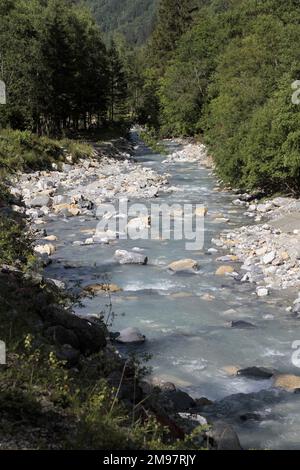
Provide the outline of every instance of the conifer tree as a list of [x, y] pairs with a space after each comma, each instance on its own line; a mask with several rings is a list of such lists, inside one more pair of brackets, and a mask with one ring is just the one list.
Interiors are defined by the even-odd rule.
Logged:
[[112, 40], [110, 47], [108, 51], [109, 63], [109, 91], [108, 95], [109, 107], [109, 118], [112, 123], [116, 117], [124, 112], [126, 102], [127, 94], [127, 85], [124, 68], [115, 44]]

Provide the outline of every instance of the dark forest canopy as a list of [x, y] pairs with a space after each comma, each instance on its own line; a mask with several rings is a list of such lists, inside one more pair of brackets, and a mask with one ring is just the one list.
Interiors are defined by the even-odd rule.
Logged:
[[300, 106], [292, 103], [292, 83], [300, 78], [300, 3], [296, 0], [215, 0], [197, 3], [199, 9], [189, 15], [190, 1], [161, 0], [158, 18], [154, 32], [149, 42], [146, 56], [150, 59], [144, 73], [144, 86], [143, 105], [140, 111], [141, 118], [166, 136], [200, 134], [209, 146], [215, 158], [220, 176], [226, 181], [245, 188], [262, 188], [272, 191], [300, 192]]
[[95, 18], [108, 40], [113, 36], [120, 34], [125, 37], [129, 44], [134, 45], [139, 45], [144, 43], [148, 38], [153, 28], [153, 24], [158, 0], [78, 0], [89, 6]]
[[7, 105], [0, 108], [0, 125], [19, 129], [29, 129], [41, 134], [56, 134], [67, 128], [85, 127], [103, 123], [108, 117], [108, 109], [115, 116], [115, 109], [120, 107], [119, 100], [126, 101], [126, 83], [117, 51], [108, 50], [104, 44], [101, 31], [88, 10], [76, 5], [72, 0], [0, 0], [0, 42], [2, 79], [6, 82], [7, 92]]

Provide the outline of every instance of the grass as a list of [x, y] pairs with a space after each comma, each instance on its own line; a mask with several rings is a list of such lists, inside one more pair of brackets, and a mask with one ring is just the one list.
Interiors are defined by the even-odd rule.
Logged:
[[81, 158], [92, 156], [93, 152], [93, 148], [86, 143], [69, 139], [56, 140], [46, 137], [40, 137], [28, 131], [1, 130], [0, 135], [0, 170], [13, 173], [17, 170], [22, 171], [34, 171], [51, 169], [53, 163], [60, 165], [65, 161], [67, 156], [72, 156], [72, 160], [75, 161]]

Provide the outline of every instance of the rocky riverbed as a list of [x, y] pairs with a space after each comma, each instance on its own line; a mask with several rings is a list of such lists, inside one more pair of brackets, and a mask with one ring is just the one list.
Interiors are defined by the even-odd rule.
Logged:
[[[219, 247], [227, 249], [242, 263], [241, 270], [242, 276], [241, 281], [252, 283], [257, 286], [256, 291], [258, 296], [266, 296], [270, 294], [272, 289], [285, 289], [292, 288], [299, 289], [300, 285], [300, 201], [292, 198], [276, 197], [263, 203], [256, 200], [248, 202], [247, 195], [232, 202], [234, 205], [244, 207], [246, 211], [244, 214], [256, 222], [248, 226], [244, 226], [235, 231], [227, 230], [222, 233], [219, 239], [214, 242]], [[300, 311], [300, 293], [290, 310], [297, 315]]]
[[[292, 309], [295, 322], [300, 300], [291, 306], [299, 287], [298, 230], [297, 226], [298, 200], [279, 198], [263, 203], [248, 195], [238, 195], [229, 191], [220, 191], [213, 177], [211, 160], [202, 144], [169, 141], [169, 157], [151, 156], [135, 141], [136, 162], [125, 148], [96, 153], [90, 161], [68, 162], [59, 170], [22, 175], [14, 182], [13, 193], [23, 198], [26, 207], [16, 206], [14, 210], [27, 212], [36, 231], [36, 250], [45, 264], [51, 263], [45, 274], [59, 287], [83, 284], [80, 291], [93, 296], [84, 298], [82, 307], [75, 312], [83, 318], [91, 318], [107, 301], [106, 293], [110, 294], [116, 311], [116, 326], [121, 334], [112, 338], [119, 339], [122, 354], [128, 346], [153, 354], [153, 379], [140, 386], [143, 393], [152, 395], [158, 383], [167, 396], [169, 405], [161, 405], [158, 415], [180, 434], [177, 417], [203, 423], [207, 420], [217, 426], [233, 425], [241, 435], [244, 446], [259, 445], [249, 435], [246, 426], [273, 420], [265, 434], [264, 447], [273, 446], [275, 441], [267, 444], [276, 422], [274, 408], [280, 403], [297, 405], [297, 396], [291, 393], [299, 389], [299, 376], [287, 365], [295, 329], [285, 331], [279, 312]], [[131, 241], [118, 239], [114, 234], [97, 233], [98, 207], [123, 198], [133, 201], [202, 202], [201, 216], [205, 218], [206, 241], [202, 251], [187, 254], [181, 244], [165, 240]], [[229, 442], [215, 445], [239, 448], [239, 443], [231, 427], [227, 427]], [[281, 289], [294, 292], [290, 302], [280, 300]], [[131, 222], [146, 227], [151, 221], [139, 217]], [[99, 278], [99, 274], [108, 273], [109, 282]], [[123, 399], [128, 399], [125, 386]], [[131, 313], [123, 317], [124, 309]], [[119, 376], [110, 378], [117, 383]], [[174, 219], [181, 215], [173, 212]], [[271, 414], [267, 411], [268, 406], [273, 410]]]

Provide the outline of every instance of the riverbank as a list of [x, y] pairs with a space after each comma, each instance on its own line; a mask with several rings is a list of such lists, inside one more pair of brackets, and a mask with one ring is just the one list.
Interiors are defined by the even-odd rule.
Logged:
[[[257, 296], [269, 296], [273, 290], [282, 290], [291, 289], [300, 290], [300, 201], [294, 198], [278, 197], [262, 202], [256, 199], [247, 202], [250, 196], [246, 195], [236, 199], [234, 205], [244, 207], [246, 216], [255, 222], [234, 231], [228, 230], [222, 233], [220, 239], [215, 242], [218, 247], [227, 249], [242, 263], [241, 270], [241, 281], [253, 283], [256, 287]], [[296, 315], [300, 312], [300, 302], [299, 295], [289, 310]]]
[[[192, 387], [172, 374], [153, 374], [158, 379], [143, 381], [133, 387], [129, 380], [119, 391], [119, 397], [132, 409], [132, 396], [149, 405], [144, 408], [171, 432], [171, 440], [178, 436], [181, 440], [190, 427], [208, 421], [216, 429], [223, 425], [231, 437], [230, 444], [222, 442], [214, 443], [213, 448], [228, 445], [238, 448], [237, 439], [230, 425], [242, 431], [241, 422], [250, 423], [263, 419], [263, 415], [255, 408], [269, 401], [289, 400], [291, 391], [297, 390], [299, 382], [296, 375], [286, 374], [286, 369], [265, 364], [261, 359], [239, 357], [239, 364], [230, 363], [226, 356], [224, 338], [231, 342], [231, 336], [244, 338], [243, 332], [247, 332], [247, 341], [260, 332], [259, 319], [254, 312], [251, 318], [239, 309], [248, 310], [246, 297], [239, 307], [237, 301], [227, 299], [226, 290], [232, 298], [253, 291], [251, 284], [240, 282], [240, 258], [232, 253], [228, 255], [228, 245], [217, 240], [217, 249], [208, 244], [199, 260], [199, 254], [193, 255], [200, 268], [186, 278], [179, 272], [168, 273], [164, 268], [180, 256], [181, 249], [170, 261], [164, 256], [154, 260], [153, 241], [147, 246], [136, 246], [121, 260], [130, 262], [128, 268], [116, 259], [110, 261], [110, 254], [116, 254], [116, 244], [128, 251], [133, 244], [115, 239], [115, 234], [97, 234], [97, 208], [126, 196], [132, 201], [154, 199], [180, 200], [184, 197], [182, 189], [169, 173], [184, 174], [185, 168], [191, 168], [192, 175], [202, 175], [214, 184], [209, 165], [205, 149], [195, 144], [176, 142], [175, 147], [155, 170], [137, 162], [129, 155], [134, 147], [139, 152], [139, 144], [125, 148], [122, 140], [122, 150], [115, 153], [109, 144], [109, 158], [105, 151], [88, 161], [69, 162], [58, 171], [23, 175], [22, 184], [15, 185], [13, 192], [24, 196], [27, 206], [16, 211], [27, 213], [36, 232], [34, 245], [44, 264], [50, 263], [43, 282], [51, 283], [60, 289], [66, 286], [86, 308], [76, 308], [76, 313], [86, 322], [100, 321], [97, 312], [104, 307], [101, 319], [105, 318], [105, 305], [110, 305], [107, 314], [112, 317], [112, 308], [131, 310], [137, 305], [138, 313], [135, 321], [140, 318], [141, 331], [133, 329], [133, 318], [116, 321], [132, 328], [125, 333], [120, 330], [122, 341], [140, 340], [140, 346], [114, 344], [123, 353], [129, 350], [145, 352], [153, 344], [159, 345], [159, 333], [155, 330], [151, 336], [151, 325], [161, 328], [166, 335], [171, 331], [168, 325], [160, 326], [155, 310], [165, 312], [160, 317], [168, 318], [170, 308], [173, 316], [176, 311], [172, 302], [176, 299], [176, 309], [181, 309], [186, 322], [191, 321], [191, 312], [208, 309], [209, 328], [202, 337], [203, 318], [197, 318], [194, 329], [200, 328], [200, 332], [193, 335], [198, 342], [201, 337], [201, 365], [194, 360], [195, 377], [201, 379], [201, 387], [194, 391]], [[224, 193], [228, 199], [225, 208], [221, 188], [215, 187], [209, 197], [206, 209], [203, 214], [210, 230], [217, 233], [227, 227], [229, 232], [243, 230], [230, 227], [243, 216], [244, 221], [252, 221], [245, 212], [253, 211], [247, 196], [241, 196], [240, 203], [234, 193]], [[209, 343], [211, 322], [219, 322], [218, 318], [212, 319], [213, 311], [230, 322], [230, 328], [220, 323], [221, 330], [216, 329], [214, 334], [221, 334], [222, 356], [215, 357], [214, 376], [233, 393], [234, 387], [250, 391], [263, 388], [260, 393], [232, 394], [221, 392], [225, 398], [216, 401], [218, 384], [212, 395], [206, 383], [213, 379], [206, 374], [205, 341]], [[187, 338], [186, 346], [192, 345], [194, 340], [186, 325], [185, 330], [176, 316], [176, 325], [173, 336], [180, 345], [181, 338]], [[171, 370], [180, 370], [180, 362], [174, 367], [172, 358], [162, 342], [163, 354], [154, 347], [154, 363], [163, 359]], [[123, 358], [119, 368], [112, 369], [106, 378], [117, 390], [122, 379]], [[158, 287], [147, 290], [144, 278], [148, 273], [159, 280]], [[183, 364], [189, 353], [178, 350], [179, 357]], [[165, 251], [167, 242], [158, 239], [155, 244]], [[235, 410], [229, 420], [223, 407]], [[269, 323], [274, 316], [271, 311], [264, 316]], [[147, 342], [143, 345], [143, 334], [147, 324]], [[108, 279], [99, 279], [99, 272], [108, 274]], [[127, 282], [122, 281], [118, 273], [124, 272]], [[140, 261], [150, 258], [146, 269]], [[191, 185], [187, 189], [193, 193], [197, 188]], [[111, 338], [107, 332], [106, 341], [111, 345]], [[199, 189], [207, 195], [207, 186]], [[88, 267], [90, 257], [95, 268]], [[257, 303], [257, 308], [265, 309], [265, 305]], [[220, 198], [217, 206], [211, 201]], [[203, 262], [210, 272], [203, 271]], [[140, 283], [142, 291], [135, 290]], [[208, 277], [213, 284], [209, 289]], [[218, 297], [222, 298], [222, 307], [218, 301]], [[103, 258], [109, 256], [107, 265]], [[151, 308], [148, 312], [148, 296]], [[65, 343], [66, 337], [62, 336], [61, 341]], [[249, 416], [248, 408], [254, 409]], [[265, 299], [273, 300], [271, 295]], [[148, 319], [142, 322], [144, 315]]]
[[[230, 426], [220, 423], [212, 428], [204, 426], [207, 422], [200, 414], [203, 403], [197, 402], [172, 384], [165, 383], [161, 386], [143, 381], [145, 366], [137, 359], [122, 358], [114, 346], [104, 318], [98, 319], [92, 316], [74, 316], [70, 294], [61, 280], [49, 278], [36, 268], [48, 265], [60, 242], [55, 236], [44, 229], [45, 218], [65, 219], [96, 216], [96, 206], [121, 196], [153, 198], [160, 191], [170, 191], [167, 178], [134, 163], [129, 154], [131, 146], [125, 151], [123, 139], [121, 149], [114, 144], [96, 149], [91, 158], [74, 162], [69, 153], [59, 169], [53, 163], [53, 170], [22, 174], [12, 177], [11, 196], [2, 205], [2, 218], [9, 211], [18, 220], [27, 221], [28, 251], [31, 264], [2, 265], [0, 278], [2, 306], [2, 336], [7, 346], [7, 365], [1, 367], [1, 399], [2, 421], [5, 435], [1, 435], [1, 449], [34, 449], [38, 448], [59, 449], [74, 448], [97, 449], [156, 448], [183, 449], [207, 447], [209, 433], [211, 448], [240, 447], [238, 439]], [[91, 289], [85, 289], [85, 293], [93, 294], [101, 289], [106, 296], [112, 289], [111, 284], [97, 284]], [[109, 243], [107, 239], [90, 239], [86, 244]], [[188, 438], [194, 429], [194, 439]]]

